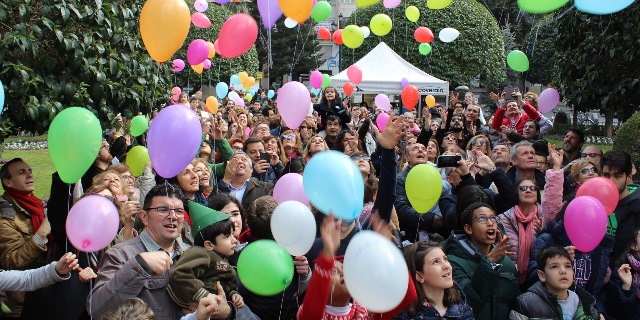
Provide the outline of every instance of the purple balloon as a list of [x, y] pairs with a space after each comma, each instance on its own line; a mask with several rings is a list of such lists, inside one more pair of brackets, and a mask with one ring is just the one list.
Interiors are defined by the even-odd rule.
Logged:
[[185, 63], [184, 60], [180, 59], [175, 59], [173, 60], [172, 71], [177, 73], [178, 72], [182, 71], [185, 67]]
[[222, 4], [226, 4], [231, 2], [231, 0], [215, 0], [215, 2], [222, 5]]
[[212, 64], [211, 60], [209, 59], [205, 59], [205, 61], [203, 63], [203, 68], [208, 70], [209, 69], [211, 68]]
[[235, 105], [237, 106], [244, 107], [245, 105], [245, 103], [243, 99], [239, 97], [233, 100]]
[[200, 149], [200, 145], [202, 137], [202, 132], [200, 122], [196, 113], [183, 105], [172, 105], [161, 110], [151, 123], [148, 133], [148, 147], [150, 158], [154, 168], [159, 175], [165, 178], [175, 177], [179, 173], [183, 171], [194, 158]]
[[386, 113], [381, 113], [377, 116], [376, 120], [376, 124], [378, 127], [380, 131], [384, 131], [384, 129], [385, 129], [390, 116]]
[[310, 98], [309, 90], [301, 83], [296, 81], [292, 81], [287, 83], [279, 89], [277, 100], [277, 107], [282, 118], [287, 126], [292, 129], [297, 129], [304, 120], [309, 110]]
[[377, 108], [382, 110], [388, 112], [391, 110], [391, 106], [389, 98], [385, 95], [383, 94], [379, 94], [375, 97], [374, 102]]
[[194, 4], [194, 8], [199, 12], [205, 12], [208, 8], [208, 1], [206, 0], [196, 0]]
[[401, 82], [402, 88], [407, 87], [405, 86], [409, 85], [409, 80], [406, 78], [402, 78]]
[[277, 182], [273, 190], [273, 196], [278, 203], [282, 203], [286, 201], [293, 200], [297, 201], [307, 206], [309, 205], [309, 200], [304, 190], [303, 181], [303, 176], [299, 174], [295, 173], [287, 173], [280, 178]]
[[203, 62], [207, 59], [209, 52], [209, 47], [206, 41], [202, 39], [197, 39], [192, 41], [187, 50], [187, 58], [188, 62], [192, 65], [197, 65]]
[[385, 0], [383, 1], [384, 7], [389, 9], [397, 7], [400, 4], [401, 0]]
[[606, 233], [608, 221], [606, 210], [600, 201], [593, 197], [589, 196], [580, 196], [573, 199], [566, 209], [564, 219], [564, 226], [568, 236], [574, 246], [581, 252], [590, 252], [597, 247]]
[[540, 95], [538, 101], [538, 108], [541, 113], [546, 113], [552, 111], [556, 107], [560, 100], [560, 96], [558, 91], [554, 88], [546, 88]]
[[258, 7], [260, 15], [262, 19], [263, 24], [266, 29], [271, 29], [276, 23], [283, 13], [279, 5], [278, 0], [258, 0]]
[[311, 86], [315, 89], [319, 89], [321, 86], [323, 81], [323, 77], [322, 73], [316, 70], [317, 71], [313, 71], [310, 76], [310, 82]]
[[103, 196], [97, 195], [91, 195], [82, 198], [76, 203], [73, 206], [69, 212], [65, 226], [67, 237], [73, 246], [77, 249], [84, 252], [94, 252], [99, 251], [107, 247], [113, 240], [117, 234], [120, 222], [118, 210], [112, 201]]

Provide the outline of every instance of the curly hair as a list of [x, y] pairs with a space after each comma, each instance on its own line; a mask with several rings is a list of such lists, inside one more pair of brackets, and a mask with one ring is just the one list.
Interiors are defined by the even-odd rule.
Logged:
[[253, 236], [259, 239], [268, 239], [273, 240], [274, 238], [270, 226], [270, 220], [273, 213], [278, 205], [277, 201], [271, 196], [262, 196], [251, 203], [248, 209], [247, 223]]

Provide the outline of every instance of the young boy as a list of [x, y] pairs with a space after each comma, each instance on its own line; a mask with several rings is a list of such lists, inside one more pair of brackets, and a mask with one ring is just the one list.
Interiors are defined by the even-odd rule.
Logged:
[[572, 320], [585, 319], [600, 319], [599, 313], [595, 308], [596, 301], [594, 297], [581, 287], [575, 286], [575, 291], [568, 290], [573, 286], [574, 276], [573, 264], [570, 255], [566, 249], [557, 245], [550, 245], [539, 251], [535, 258], [538, 265], [538, 273], [539, 280], [526, 292], [520, 295], [516, 300], [515, 307], [510, 313], [509, 319], [536, 319], [540, 318]]

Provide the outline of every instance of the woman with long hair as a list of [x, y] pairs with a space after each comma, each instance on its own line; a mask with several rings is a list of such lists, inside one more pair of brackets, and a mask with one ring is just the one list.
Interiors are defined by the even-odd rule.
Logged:
[[324, 138], [318, 135], [316, 135], [311, 138], [304, 151], [303, 156], [307, 162], [309, 161], [312, 156], [320, 152], [324, 151], [329, 150], [329, 148]]
[[271, 135], [261, 138], [264, 142], [265, 146], [265, 152], [270, 154], [274, 153], [278, 155], [278, 157], [285, 167], [288, 161], [287, 157], [285, 155], [285, 150], [284, 150], [280, 141], [277, 137]]
[[281, 159], [286, 166], [284, 159], [289, 160], [294, 157], [302, 155], [303, 151], [300, 135], [292, 130], [285, 130], [280, 136], [280, 143], [284, 151], [284, 157], [281, 157]]

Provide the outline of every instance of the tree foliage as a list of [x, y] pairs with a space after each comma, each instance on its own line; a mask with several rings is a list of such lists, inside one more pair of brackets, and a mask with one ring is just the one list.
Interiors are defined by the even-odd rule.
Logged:
[[[352, 50], [343, 46], [339, 64], [345, 68], [355, 62], [367, 53], [381, 41], [385, 42], [406, 60], [422, 70], [439, 78], [449, 81], [451, 86], [468, 85], [472, 79], [480, 75], [483, 86], [497, 86], [505, 80], [505, 62], [504, 41], [495, 19], [485, 7], [474, 0], [457, 0], [443, 10], [429, 10], [425, 8], [424, 1], [408, 0], [402, 2], [405, 6], [414, 5], [421, 8], [421, 16], [417, 23], [410, 22], [404, 15], [404, 6], [400, 6], [394, 9], [385, 9], [381, 4], [357, 10], [347, 19], [347, 24], [369, 25], [370, 18], [379, 13], [386, 13], [393, 20], [393, 28], [389, 34], [382, 38], [371, 34], [360, 48]], [[419, 43], [413, 37], [414, 30], [420, 26], [429, 27], [437, 38], [431, 42], [432, 52], [426, 56], [420, 54], [418, 50]], [[447, 27], [457, 28], [461, 33], [457, 40], [450, 43], [444, 43], [437, 39], [438, 32]]]
[[555, 53], [554, 46], [555, 36], [553, 26], [554, 16], [548, 16], [543, 19], [538, 21], [532, 28], [526, 36], [524, 40], [523, 51], [529, 57], [530, 63], [530, 68], [526, 75], [526, 79], [533, 83], [550, 84], [553, 79]]
[[634, 163], [638, 166], [640, 159], [640, 136], [638, 133], [640, 130], [640, 112], [635, 112], [630, 119], [627, 120], [617, 131], [614, 140], [613, 148], [616, 150], [624, 151], [630, 154]]

